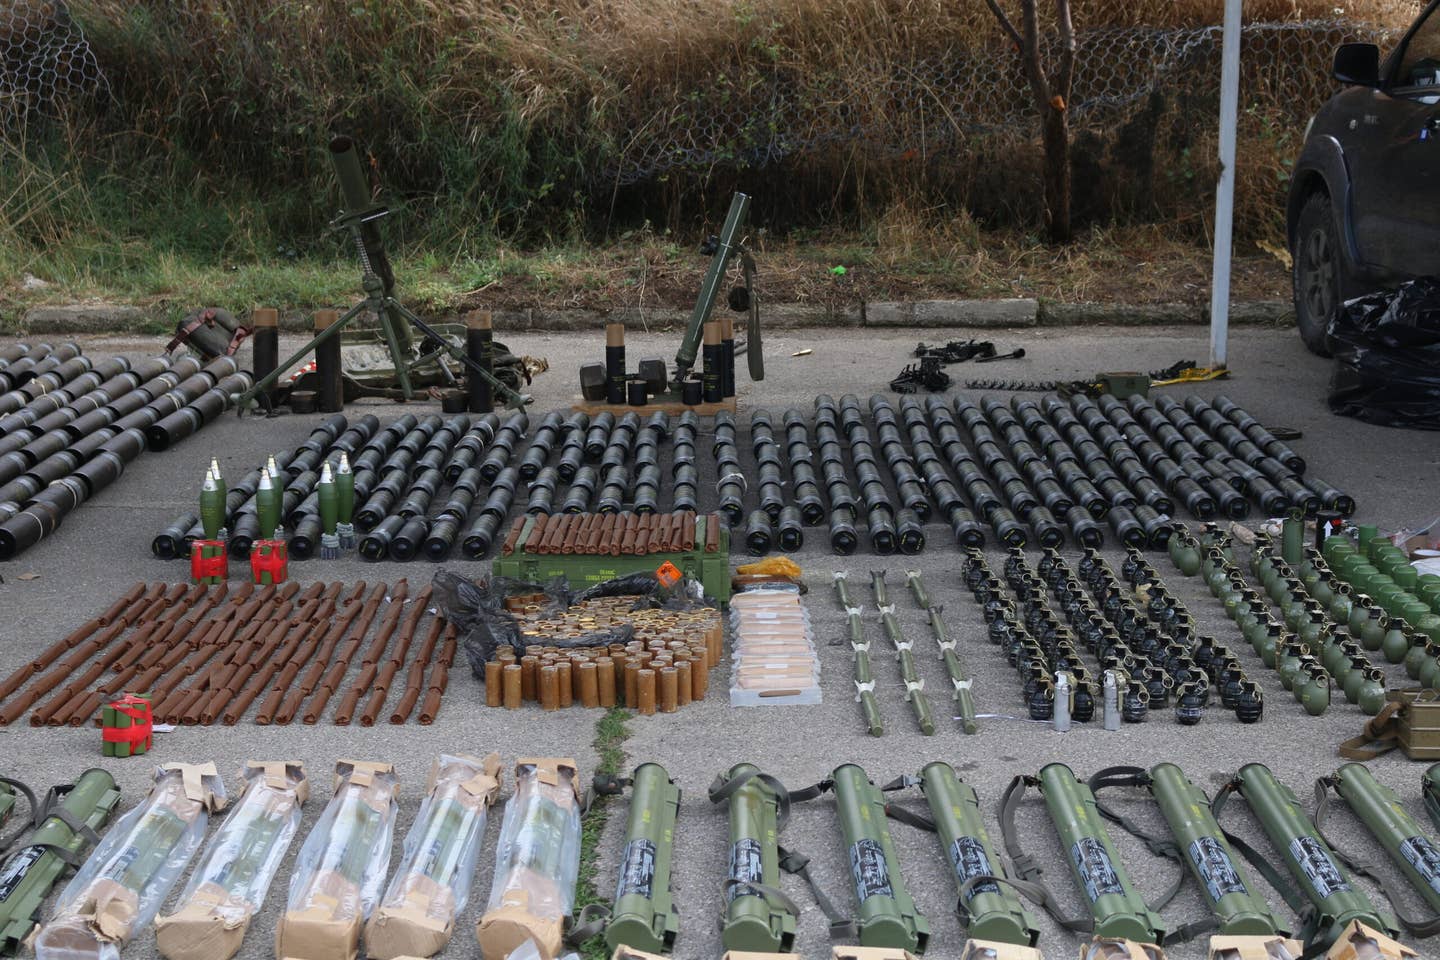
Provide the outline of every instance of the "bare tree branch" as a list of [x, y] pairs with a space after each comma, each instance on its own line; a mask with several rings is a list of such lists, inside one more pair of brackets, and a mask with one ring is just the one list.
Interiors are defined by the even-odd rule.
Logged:
[[1037, 0], [1021, 0], [1024, 43], [1022, 47], [1022, 61], [1038, 108], [1043, 115], [1050, 101], [1050, 86], [1044, 74], [1040, 44], [1040, 33]]
[[1024, 42], [1021, 36], [996, 0], [986, 0], [987, 4], [999, 22], [1002, 29], [1006, 32], [1017, 48], [1023, 49]]
[[1056, 0], [1056, 13], [1061, 44], [1060, 60], [1056, 71], [1055, 80], [1051, 87], [1053, 93], [1060, 96], [1068, 107], [1071, 95], [1077, 48], [1071, 15], [1070, 0]]

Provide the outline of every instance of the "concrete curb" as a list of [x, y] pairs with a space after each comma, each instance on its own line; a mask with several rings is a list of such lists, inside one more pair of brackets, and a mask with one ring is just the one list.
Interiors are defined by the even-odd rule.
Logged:
[[[872, 301], [839, 306], [800, 303], [768, 304], [761, 308], [766, 330], [813, 328], [1003, 328], [1119, 325], [1126, 326], [1204, 325], [1210, 321], [1206, 304], [1066, 303], [1026, 298], [987, 300]], [[683, 328], [689, 317], [690, 309], [672, 307], [599, 309], [538, 307], [494, 311], [496, 331], [537, 332], [597, 331], [607, 322], [623, 322], [634, 329], [660, 331]], [[85, 333], [144, 332], [162, 324], [161, 316], [141, 307], [112, 304], [77, 304], [33, 307], [25, 313], [13, 335], [59, 335]], [[1287, 301], [1253, 301], [1233, 304], [1230, 319], [1232, 325], [1288, 325], [1294, 322], [1293, 306]], [[302, 333], [311, 330], [309, 312], [293, 310], [281, 314], [280, 327], [285, 332]], [[459, 316], [445, 316], [442, 322], [456, 322]]]

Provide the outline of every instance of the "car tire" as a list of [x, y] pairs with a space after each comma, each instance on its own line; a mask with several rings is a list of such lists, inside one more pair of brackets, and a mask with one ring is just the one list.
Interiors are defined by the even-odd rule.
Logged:
[[1332, 352], [1328, 330], [1329, 322], [1343, 303], [1342, 264], [1340, 244], [1329, 196], [1317, 192], [1307, 198], [1296, 221], [1295, 244], [1292, 254], [1292, 290], [1298, 330], [1302, 340], [1310, 351], [1322, 357], [1330, 357]]

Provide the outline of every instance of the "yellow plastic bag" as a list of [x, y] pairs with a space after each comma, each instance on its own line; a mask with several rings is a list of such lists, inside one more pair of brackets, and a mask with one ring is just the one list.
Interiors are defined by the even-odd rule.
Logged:
[[776, 576], [797, 579], [801, 576], [801, 568], [792, 560], [784, 556], [771, 556], [758, 561], [737, 567], [736, 572], [741, 575], [753, 575]]

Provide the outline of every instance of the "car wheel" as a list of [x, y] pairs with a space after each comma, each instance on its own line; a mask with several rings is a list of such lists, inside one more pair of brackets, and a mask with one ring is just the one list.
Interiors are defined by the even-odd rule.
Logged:
[[1293, 297], [1298, 329], [1302, 340], [1311, 352], [1326, 357], [1331, 355], [1328, 325], [1343, 302], [1341, 278], [1342, 269], [1341, 254], [1330, 201], [1326, 195], [1317, 192], [1309, 197], [1302, 208], [1296, 224], [1292, 271]]

